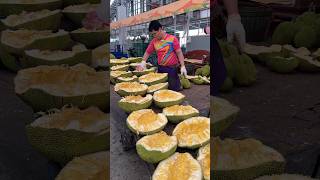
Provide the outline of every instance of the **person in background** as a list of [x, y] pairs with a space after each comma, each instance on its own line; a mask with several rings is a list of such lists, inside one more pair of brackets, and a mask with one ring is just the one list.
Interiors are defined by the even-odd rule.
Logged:
[[149, 27], [149, 31], [152, 37], [154, 37], [148, 46], [145, 53], [143, 57], [143, 61], [135, 68], [139, 71], [143, 71], [146, 67], [146, 62], [150, 55], [155, 51], [157, 52], [158, 62], [158, 73], [168, 73], [168, 81], [170, 90], [179, 91], [181, 90], [181, 86], [177, 68], [180, 63], [180, 69], [181, 75], [187, 76], [187, 71], [184, 62], [184, 58], [178, 39], [174, 36], [166, 33], [163, 28], [159, 21], [155, 20], [150, 22]]
[[[228, 42], [232, 43], [236, 45], [240, 51], [243, 51], [246, 41], [245, 30], [243, 25], [241, 22], [241, 17], [239, 14], [238, 4], [238, 0], [223, 0], [223, 3], [226, 9], [228, 14], [226, 26], [227, 38]], [[210, 89], [210, 96], [218, 96], [220, 87], [222, 86], [227, 75], [226, 68], [223, 60], [223, 56], [220, 49], [219, 45], [215, 37], [211, 38], [213, 47], [210, 48], [213, 50], [213, 63], [210, 63], [211, 67], [211, 75], [210, 79], [212, 79], [213, 83]], [[218, 0], [214, 0], [211, 8], [215, 9], [218, 4]], [[206, 34], [210, 34], [210, 27], [206, 27], [204, 31]]]

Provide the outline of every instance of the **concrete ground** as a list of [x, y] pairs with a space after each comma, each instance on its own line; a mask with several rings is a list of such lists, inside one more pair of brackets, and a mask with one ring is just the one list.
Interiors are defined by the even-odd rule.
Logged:
[[240, 112], [234, 123], [223, 133], [223, 137], [238, 138], [255, 138], [261, 141], [265, 144], [274, 148], [284, 155], [287, 162], [287, 173], [297, 173], [311, 176], [316, 161], [316, 157], [320, 152], [320, 83], [320, 73], [316, 74], [298, 73], [286, 75], [270, 72], [267, 68], [257, 65], [258, 73], [258, 81], [254, 86], [246, 88], [235, 88], [233, 92], [226, 94], [222, 94], [222, 96], [241, 108]]

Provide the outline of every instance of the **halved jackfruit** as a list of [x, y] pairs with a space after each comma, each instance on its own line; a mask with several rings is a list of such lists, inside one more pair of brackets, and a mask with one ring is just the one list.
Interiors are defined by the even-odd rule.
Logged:
[[128, 71], [129, 67], [129, 65], [127, 64], [123, 64], [125, 65], [117, 65], [113, 66], [110, 68], [112, 72], [113, 71]]
[[286, 57], [276, 56], [274, 57], [270, 57], [266, 64], [270, 70], [279, 73], [290, 73], [292, 72], [297, 68], [299, 64], [299, 60], [297, 58], [293, 57], [285, 58]]
[[135, 70], [134, 69], [133, 74], [137, 76], [142, 76], [147, 74], [156, 72], [157, 68], [155, 67], [151, 67], [151, 68], [143, 70], [144, 71], [139, 71]]
[[139, 63], [144, 59], [141, 57], [131, 57], [127, 59], [130, 63]]
[[160, 113], [156, 114], [152, 109], [141, 109], [143, 110], [134, 111], [128, 116], [127, 121], [127, 125], [130, 130], [136, 134], [146, 135], [150, 135], [159, 132], [164, 128], [168, 121], [164, 114]]
[[117, 78], [122, 77], [131, 77], [132, 75], [133, 74], [129, 71], [130, 72], [124, 71], [111, 71], [110, 74], [110, 79], [113, 84], [115, 84], [117, 80]]
[[319, 72], [320, 70], [320, 61], [319, 61], [315, 58], [311, 56], [307, 56], [302, 54], [296, 53], [292, 55], [299, 60], [299, 64], [298, 68], [300, 71], [307, 72]]
[[166, 83], [161, 83], [149, 86], [147, 92], [148, 93], [152, 94], [157, 91], [160, 90], [164, 89], [168, 89], [168, 82], [164, 82]]
[[178, 146], [184, 148], [194, 149], [204, 145], [208, 143], [210, 140], [210, 119], [206, 117], [192, 117], [190, 118], [185, 120], [178, 124], [175, 128], [173, 132], [173, 135], [177, 137], [178, 141]]
[[282, 47], [282, 52], [286, 57], [291, 56], [296, 53], [298, 53], [302, 55], [309, 56], [311, 53], [307, 48], [303, 47], [299, 48], [295, 48], [291, 45], [285, 45], [283, 46]]
[[30, 144], [41, 153], [45, 155], [50, 160], [64, 164], [71, 160], [75, 157], [109, 149], [109, 144], [110, 128], [107, 115], [95, 107], [90, 107], [84, 110], [73, 107], [69, 108], [64, 108], [61, 110], [50, 110], [49, 113], [40, 117], [26, 127], [27, 134]]
[[202, 180], [202, 174], [201, 167], [198, 161], [193, 158], [189, 153], [179, 153], [177, 152], [171, 156], [167, 159], [164, 160], [159, 163], [152, 177], [152, 180]]
[[[133, 71], [135, 71], [137, 67], [140, 63], [130, 63], [130, 69]], [[148, 69], [154, 66], [150, 63], [146, 63], [146, 68], [148, 68]]]
[[122, 98], [118, 103], [119, 107], [124, 110], [124, 111], [129, 113], [135, 111], [143, 109], [146, 109], [150, 107], [152, 103], [152, 95], [148, 94], [144, 97], [140, 96], [141, 95], [135, 96], [127, 96]]
[[128, 60], [118, 59], [110, 59], [110, 64], [111, 66], [120, 65], [128, 64], [130, 62]]
[[33, 12], [27, 12], [23, 11], [23, 12], [17, 15], [11, 15], [0, 21], [7, 29], [20, 29], [41, 30], [51, 30], [55, 31], [59, 29], [62, 16], [61, 12], [60, 10], [56, 10], [52, 11], [46, 9], [44, 10]]
[[84, 28], [80, 28], [80, 29], [75, 30], [70, 33], [72, 39], [85, 45], [89, 48], [95, 48], [109, 42], [109, 30], [107, 29], [89, 30]]
[[104, 44], [92, 50], [92, 62], [91, 66], [98, 69], [106, 69], [109, 65], [109, 44]]
[[163, 83], [167, 81], [168, 79], [168, 73], [148, 73], [150, 74], [146, 74], [139, 77], [139, 82], [143, 84], [147, 84], [149, 86], [154, 85], [159, 83]]
[[173, 106], [167, 107], [163, 109], [163, 114], [165, 114], [168, 119], [171, 123], [178, 123], [184, 120], [192, 117], [197, 116], [199, 115], [199, 111], [193, 107], [189, 105], [175, 105]]
[[63, 15], [65, 16], [78, 26], [82, 26], [82, 22], [83, 20], [89, 12], [97, 10], [98, 4], [94, 4], [86, 3], [85, 4], [73, 5], [71, 5], [67, 7], [62, 10]]
[[198, 154], [198, 155], [197, 159], [201, 166], [202, 172], [204, 179], [205, 180], [210, 180], [210, 144], [208, 144], [204, 146], [199, 149]]
[[252, 179], [256, 178], [260, 176], [272, 174], [280, 174], [284, 172], [285, 164], [285, 160], [282, 155], [275, 150], [270, 147], [266, 146], [259, 141], [254, 139], [250, 139], [238, 140], [228, 139], [222, 140], [219, 138], [215, 138], [211, 140], [213, 148], [213, 155], [211, 156], [213, 160], [211, 164], [211, 170], [213, 179], [236, 179]]
[[121, 83], [117, 83], [114, 87], [115, 92], [119, 94], [121, 96], [138, 95], [144, 96], [146, 94], [148, 87], [147, 85], [138, 83], [139, 82], [123, 82]]
[[70, 37], [68, 32], [63, 30], [59, 30], [56, 34], [48, 30], [43, 31], [29, 30], [6, 30], [1, 32], [1, 44], [3, 48], [6, 52], [11, 53], [17, 55], [23, 55], [24, 50], [34, 49], [47, 50], [54, 50], [63, 49], [67, 48], [71, 46], [73, 42]]
[[66, 64], [71, 66], [74, 65], [81, 63], [89, 65], [91, 61], [91, 51], [90, 51], [83, 45], [79, 44], [72, 47], [72, 50], [68, 51], [60, 50], [38, 50], [40, 49], [26, 50], [25, 53], [25, 58], [20, 59], [22, 63], [21, 63], [23, 68], [33, 67], [41, 65], [59, 65]]
[[64, 7], [72, 5], [85, 4], [85, 3], [98, 4], [102, 1], [100, 0], [63, 0], [63, 5]]
[[237, 115], [240, 110], [237, 106], [235, 106], [226, 100], [218, 97], [211, 96], [211, 102], [210, 115], [212, 122], [211, 121], [211, 126], [213, 126], [213, 132], [211, 132], [211, 136], [217, 136], [221, 134], [224, 130], [230, 126], [235, 119]]
[[244, 52], [249, 55], [249, 56], [255, 60], [260, 61], [258, 62], [265, 63], [268, 59], [269, 57], [274, 55], [275, 54], [280, 55], [282, 50], [282, 46], [281, 45], [277, 45], [275, 44], [268, 47], [266, 46], [259, 46], [248, 44], [247, 43], [244, 49]]
[[129, 77], [121, 77], [121, 76], [117, 78], [117, 81], [116, 79], [117, 83], [126, 82], [138, 82], [138, 77], [134, 75], [135, 76]]
[[266, 176], [260, 177], [254, 180], [316, 180], [316, 179], [309, 177], [301, 175], [293, 174], [282, 174], [280, 175], [274, 175], [268, 176], [270, 175]]
[[93, 69], [83, 64], [79, 64], [71, 67], [55, 66], [39, 66], [19, 71], [14, 80], [16, 94], [36, 111], [46, 110], [54, 108], [60, 108], [67, 104], [72, 104], [82, 109], [92, 106], [96, 106], [103, 110], [109, 110], [109, 87], [108, 82], [109, 77], [108, 72], [97, 72]]
[[78, 157], [76, 157], [65, 166], [60, 172], [55, 179], [56, 180], [106, 180], [110, 178], [110, 156], [108, 151], [101, 151], [103, 152], [99, 152], [82, 156]]
[[162, 90], [161, 90], [154, 92], [153, 98], [155, 103], [158, 107], [163, 108], [175, 105], [177, 105], [183, 102], [186, 96], [181, 93], [170, 90], [164, 89]]
[[0, 16], [6, 16], [14, 14], [18, 14], [22, 12], [23, 11], [38, 11], [44, 9], [53, 10], [60, 9], [62, 5], [62, 0], [1, 0], [0, 3]]
[[137, 152], [140, 157], [145, 161], [151, 163], [157, 163], [169, 157], [176, 151], [177, 147], [177, 139], [175, 136], [171, 136], [167, 135], [164, 131], [161, 131], [161, 132], [146, 136], [145, 136], [138, 141], [137, 140], [136, 146]]

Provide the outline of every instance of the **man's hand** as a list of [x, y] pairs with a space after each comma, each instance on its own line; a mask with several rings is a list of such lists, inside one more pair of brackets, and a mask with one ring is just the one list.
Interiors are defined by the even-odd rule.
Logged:
[[187, 71], [184, 65], [182, 67], [181, 65], [180, 73], [181, 71], [181, 75], [187, 76]]
[[246, 42], [245, 31], [243, 25], [241, 22], [241, 18], [239, 14], [232, 14], [234, 15], [229, 15], [226, 27], [227, 35], [228, 42], [235, 43], [242, 52], [243, 50]]
[[137, 71], [142, 71], [146, 69], [146, 62], [144, 61], [142, 61], [136, 68]]

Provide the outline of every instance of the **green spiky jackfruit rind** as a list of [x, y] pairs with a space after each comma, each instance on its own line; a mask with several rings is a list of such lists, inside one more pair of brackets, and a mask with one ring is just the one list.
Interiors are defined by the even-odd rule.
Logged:
[[6, 16], [14, 14], [19, 14], [23, 11], [36, 11], [44, 9], [53, 10], [60, 9], [62, 6], [62, 0], [40, 0], [32, 2], [25, 3], [21, 2], [20, 3], [9, 0], [3, 0], [1, 1], [0, 2], [0, 16]]
[[152, 94], [157, 91], [165, 89], [168, 89], [169, 84], [168, 83], [167, 81], [163, 86], [155, 90], [151, 91], [150, 91], [148, 87], [147, 93]]
[[185, 97], [182, 97], [181, 99], [173, 101], [161, 102], [157, 101], [154, 99], [153, 99], [156, 106], [160, 108], [163, 108], [175, 105], [178, 105], [182, 103], [185, 99]]
[[185, 78], [182, 78], [180, 81], [182, 86], [184, 89], [188, 89], [191, 88], [191, 84], [189, 80]]
[[240, 169], [224, 171], [214, 170], [211, 171], [213, 179], [214, 180], [239, 180], [250, 179], [254, 179], [261, 176], [275, 174], [281, 174], [284, 172], [285, 168], [285, 162], [271, 161], [273, 162], [269, 162], [261, 164], [260, 165], [244, 169]]
[[143, 90], [134, 92], [128, 92], [123, 90], [119, 90], [115, 92], [122, 97], [128, 96], [132, 95], [133, 96], [141, 95], [142, 96], [146, 95], [147, 90]]
[[128, 57], [129, 63], [138, 63], [142, 61], [143, 60], [142, 57], [134, 57], [136, 58], [132, 57], [130, 58], [129, 59]]
[[102, 1], [100, 0], [62, 0], [63, 2], [63, 7], [69, 6], [72, 5], [78, 5], [87, 3], [94, 4], [98, 4]]
[[167, 118], [171, 123], [176, 124], [177, 124], [183, 121], [184, 120], [188, 119], [189, 118], [199, 116], [199, 112], [195, 112], [190, 114], [184, 115], [166, 115]]
[[84, 31], [75, 30], [70, 33], [72, 39], [85, 45], [86, 45], [87, 48], [95, 48], [101, 45], [105, 44], [109, 42], [109, 31], [107, 30], [89, 31], [88, 30]]
[[135, 75], [139, 77], [140, 76], [151, 73], [156, 71], [156, 68], [154, 67], [149, 68], [151, 69], [147, 69], [142, 71], [138, 71], [134, 70], [133, 73]]
[[152, 98], [146, 102], [142, 103], [135, 103], [123, 102], [119, 101], [118, 103], [119, 107], [125, 111], [125, 112], [130, 113], [134, 111], [140, 110], [142, 109], [146, 109], [150, 107], [152, 103]]
[[117, 78], [120, 77], [131, 77], [132, 76], [132, 72], [127, 72], [123, 74], [117, 77], [116, 77], [112, 75], [110, 75], [110, 79], [111, 83], [116, 84], [117, 82]]
[[127, 120], [126, 122], [127, 126], [131, 132], [132, 132], [138, 135], [150, 135], [160, 132], [165, 128], [166, 124], [165, 124], [154, 130], [150, 131], [142, 132], [138, 131], [132, 127], [130, 125]]
[[152, 163], [157, 163], [165, 159], [166, 159], [176, 152], [177, 147], [177, 143], [176, 145], [172, 147], [169, 151], [165, 152], [157, 151], [151, 151], [147, 150], [144, 146], [140, 145], [136, 145], [136, 148], [137, 152], [141, 159], [142, 159], [147, 162]]
[[232, 63], [230, 59], [228, 58], [224, 58], [224, 61], [227, 72], [228, 77], [232, 78], [230, 79], [234, 78], [235, 73], [234, 72], [234, 68]]
[[317, 42], [317, 32], [310, 26], [303, 26], [295, 36], [294, 39], [294, 43], [296, 47], [301, 47], [312, 48]]
[[204, 84], [204, 80], [199, 76], [200, 77], [190, 79], [192, 83], [193, 82], [195, 84], [200, 85]]
[[122, 67], [118, 67], [118, 68], [115, 66], [111, 67], [111, 70], [114, 71], [128, 71], [129, 67], [129, 66], [127, 63], [126, 65]]
[[198, 68], [197, 70], [196, 68], [195, 75], [198, 76], [196, 75], [201, 75], [202, 73], [202, 68]]
[[257, 77], [257, 73], [255, 65], [252, 60], [248, 55], [244, 54], [243, 54], [239, 56], [231, 56], [230, 58], [232, 62], [233, 62], [235, 75], [234, 80], [235, 83], [241, 86], [248, 86], [253, 84], [254, 83], [255, 83]]
[[110, 100], [109, 95], [109, 90], [106, 89], [106, 92], [94, 94], [85, 95], [81, 96], [75, 96], [61, 97], [52, 95], [42, 90], [36, 89], [30, 89], [25, 92], [21, 94], [18, 94], [18, 98], [19, 97], [27, 104], [31, 106], [34, 111], [34, 112], [45, 111], [49, 109], [57, 108], [61, 108], [66, 105], [68, 104], [72, 104], [75, 106], [79, 107], [81, 109], [87, 108], [91, 106], [95, 106], [102, 110], [103, 111], [107, 112], [109, 109], [109, 102]]
[[224, 92], [228, 92], [232, 91], [233, 87], [233, 82], [231, 78], [229, 77], [227, 77], [224, 82], [222, 86], [220, 87], [220, 91]]
[[280, 24], [279, 24], [275, 30], [272, 37], [272, 43], [275, 44], [285, 45], [286, 44], [291, 44], [292, 42], [293, 41], [298, 29], [297, 30], [297, 25], [296, 25], [292, 22], [284, 22]]
[[294, 71], [298, 66], [299, 64], [299, 60], [293, 57], [287, 58], [282, 57], [278, 56], [277, 56], [269, 59], [266, 64], [267, 64], [268, 68], [273, 71], [279, 73], [290, 73]]
[[222, 132], [228, 128], [234, 121], [236, 117], [240, 110], [239, 107], [236, 106], [232, 104], [228, 101], [224, 99], [217, 97], [211, 96], [210, 116], [211, 120], [211, 129], [213, 129], [213, 131], [211, 131], [211, 137], [219, 136]]
[[167, 82], [168, 78], [168, 75], [166, 75], [166, 76], [160, 79], [149, 82], [141, 82], [139, 79], [140, 83], [141, 83], [145, 84], [149, 86], [161, 83]]
[[22, 58], [21, 60], [22, 68], [26, 68], [33, 67], [41, 65], [61, 65], [66, 64], [72, 66], [81, 63], [89, 65], [91, 62], [91, 51], [86, 49], [86, 50], [76, 53], [71, 57], [67, 57], [67, 58], [62, 57], [58, 60], [53, 60], [55, 61], [45, 59], [40, 57], [36, 57], [27, 52], [29, 52], [30, 51], [25, 51], [25, 58]]
[[26, 128], [28, 139], [31, 145], [41, 153], [49, 159], [53, 161], [64, 165], [75, 157], [91, 153], [107, 150], [110, 148], [110, 143], [109, 139], [110, 135], [110, 130], [108, 129], [102, 133], [89, 133], [83, 132], [76, 130], [68, 130], [50, 129], [38, 127], [33, 127], [29, 125]]
[[210, 66], [208, 65], [204, 65], [206, 66], [202, 67], [201, 75], [203, 76], [207, 76], [206, 77], [210, 75]]
[[221, 41], [219, 41], [219, 44], [224, 58], [231, 57], [229, 56], [235, 55], [239, 55], [239, 53], [236, 47], [233, 45], [227, 42]]

